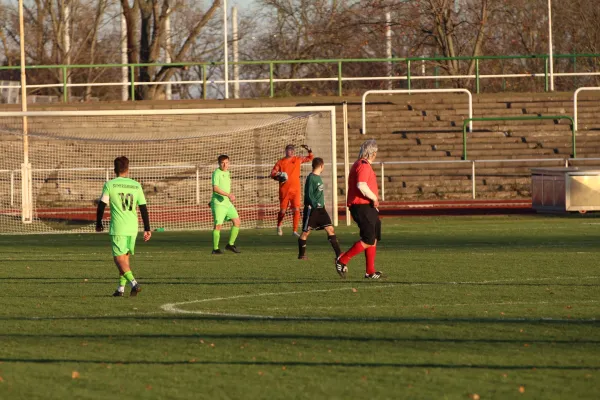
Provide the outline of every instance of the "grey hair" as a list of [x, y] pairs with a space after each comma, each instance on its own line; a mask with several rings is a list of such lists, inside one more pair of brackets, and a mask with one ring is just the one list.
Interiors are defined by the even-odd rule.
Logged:
[[366, 159], [370, 157], [378, 151], [378, 147], [376, 141], [373, 139], [369, 139], [362, 144], [360, 148], [358, 158], [361, 159]]

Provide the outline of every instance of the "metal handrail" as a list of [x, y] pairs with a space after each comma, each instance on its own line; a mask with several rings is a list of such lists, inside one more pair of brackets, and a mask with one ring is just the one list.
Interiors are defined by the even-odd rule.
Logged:
[[463, 159], [467, 160], [467, 133], [466, 126], [468, 122], [473, 121], [481, 122], [488, 121], [512, 121], [535, 120], [551, 120], [566, 119], [571, 121], [572, 141], [572, 154], [573, 158], [576, 158], [576, 133], [574, 127], [574, 122], [573, 117], [565, 115], [561, 115], [559, 116], [526, 116], [504, 117], [497, 117], [475, 118], [468, 118], [463, 120]]
[[[568, 167], [571, 161], [600, 161], [600, 158], [535, 158], [531, 159], [493, 159], [471, 160], [447, 160], [443, 161], [439, 160], [423, 161], [376, 161], [372, 164], [380, 166], [380, 186], [381, 200], [385, 202], [385, 165], [414, 165], [437, 164], [463, 164], [467, 163], [471, 164], [472, 199], [476, 199], [476, 164], [493, 163], [541, 162], [564, 162], [565, 167]], [[199, 166], [195, 165], [178, 165], [174, 166], [146, 167], [131, 167], [131, 169], [138, 169], [142, 170], [160, 168], [196, 168], [196, 204], [201, 204], [200, 193], [200, 183]], [[11, 172], [10, 183], [10, 205], [14, 206], [15, 186], [15, 175], [21, 172], [19, 168], [15, 170], [0, 170], [0, 173]], [[105, 180], [109, 180], [109, 173], [112, 169], [108, 167], [98, 167], [94, 168], [58, 168], [59, 171], [65, 170], [74, 171], [105, 171], [106, 175]], [[272, 164], [259, 164], [252, 166], [269, 167]], [[50, 170], [34, 169], [37, 172]], [[336, 165], [345, 165], [341, 162], [337, 162]], [[303, 164], [302, 167], [308, 167], [308, 164]], [[331, 163], [326, 163], [326, 165], [331, 165]]]
[[385, 165], [404, 165], [439, 164], [454, 164], [467, 163], [471, 164], [472, 199], [476, 199], [476, 183], [475, 179], [476, 175], [476, 163], [486, 163], [499, 162], [503, 163], [510, 162], [556, 162], [558, 161], [563, 162], [567, 168], [570, 160], [575, 160], [579, 161], [586, 160], [600, 161], [600, 158], [586, 158], [582, 159], [564, 158], [538, 158], [536, 159], [500, 159], [478, 160], [453, 160], [441, 161], [437, 160], [427, 161], [401, 161], [373, 162], [373, 164], [380, 164], [380, 175], [381, 185], [380, 183], [381, 200], [385, 202]]
[[577, 104], [578, 94], [582, 91], [600, 91], [600, 87], [582, 87], [577, 89], [574, 93], [574, 129], [576, 133], [578, 130], [578, 102]]

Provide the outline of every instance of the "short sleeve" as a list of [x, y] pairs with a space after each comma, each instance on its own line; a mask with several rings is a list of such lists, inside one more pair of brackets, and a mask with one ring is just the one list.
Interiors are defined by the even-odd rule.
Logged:
[[368, 182], [371, 175], [371, 169], [369, 164], [361, 162], [357, 167], [356, 171], [357, 173], [357, 182]]
[[220, 175], [218, 172], [218, 170], [216, 170], [213, 172], [212, 179], [212, 186], [219, 186], [220, 182]]
[[105, 183], [103, 187], [101, 196], [100, 201], [101, 201], [106, 204], [109, 204], [110, 199], [109, 194], [109, 188], [108, 183], [109, 182]]
[[146, 200], [145, 195], [143, 189], [140, 184], [138, 191], [139, 192], [137, 197], [138, 199], [137, 201], [137, 205], [144, 205], [146, 204]]

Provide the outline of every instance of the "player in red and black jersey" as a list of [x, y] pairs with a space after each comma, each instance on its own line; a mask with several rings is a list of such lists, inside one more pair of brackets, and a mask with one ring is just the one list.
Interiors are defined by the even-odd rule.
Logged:
[[357, 224], [360, 230], [360, 239], [351, 248], [336, 259], [336, 270], [342, 278], [346, 278], [347, 265], [353, 257], [365, 251], [366, 259], [366, 269], [365, 278], [372, 279], [379, 279], [383, 274], [375, 269], [376, 246], [381, 237], [381, 222], [379, 218], [379, 204], [377, 179], [371, 164], [375, 160], [378, 148], [375, 140], [370, 139], [364, 142], [361, 146], [358, 159], [353, 165], [349, 173], [347, 204], [353, 219]]

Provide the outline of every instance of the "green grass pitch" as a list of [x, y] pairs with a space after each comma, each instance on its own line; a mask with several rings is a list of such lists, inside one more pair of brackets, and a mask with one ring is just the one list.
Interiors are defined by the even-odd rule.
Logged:
[[[308, 261], [296, 260], [297, 243], [288, 230], [279, 238], [272, 230], [242, 230], [237, 245], [244, 253], [210, 256], [210, 232], [180, 233], [156, 233], [148, 244], [138, 241], [132, 269], [145, 290], [136, 298], [112, 298], [117, 278], [107, 235], [0, 236], [0, 399], [96, 399], [119, 398], [152, 399], [183, 398], [193, 399], [288, 398], [534, 399], [600, 399], [600, 219], [533, 216], [504, 217], [420, 217], [384, 219], [376, 266], [388, 276], [382, 281], [365, 281], [363, 255], [350, 262], [349, 280], [340, 280], [334, 269], [332, 251], [323, 232], [314, 232], [308, 240]], [[358, 238], [356, 226], [337, 229], [343, 250]]]

